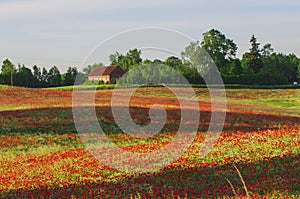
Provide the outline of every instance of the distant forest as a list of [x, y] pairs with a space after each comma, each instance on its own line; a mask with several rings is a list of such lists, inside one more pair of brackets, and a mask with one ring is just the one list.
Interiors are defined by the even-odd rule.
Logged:
[[[174, 69], [184, 76], [191, 84], [201, 84], [205, 83], [203, 79], [203, 66], [201, 69], [201, 59], [205, 53], [203, 50], [209, 54], [220, 73], [225, 84], [260, 85], [282, 85], [293, 84], [300, 81], [300, 59], [294, 54], [286, 54], [275, 52], [270, 43], [260, 44], [254, 34], [250, 39], [249, 50], [243, 54], [241, 60], [235, 56], [238, 48], [234, 41], [228, 38], [218, 30], [213, 29], [204, 33], [202, 41], [195, 41], [190, 43], [181, 53], [181, 57], [170, 56], [165, 60], [154, 59], [156, 60], [141, 59], [141, 50], [137, 49], [132, 49], [124, 54], [117, 52], [109, 56], [110, 61], [110, 65], [118, 65], [126, 71], [143, 64], [163, 64]], [[48, 70], [44, 67], [34, 66], [30, 69], [23, 64], [14, 65], [9, 59], [5, 59], [2, 64], [0, 78], [0, 84], [38, 88], [73, 85], [77, 76], [78, 84], [89, 84], [87, 79], [88, 75], [94, 67], [104, 65], [100, 63], [88, 66], [80, 72], [76, 67], [69, 67], [63, 75], [55, 65]], [[159, 74], [165, 76], [167, 76], [171, 74]]]

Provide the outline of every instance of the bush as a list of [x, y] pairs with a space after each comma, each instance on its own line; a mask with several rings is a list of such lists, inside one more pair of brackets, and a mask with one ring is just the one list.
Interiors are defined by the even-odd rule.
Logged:
[[241, 81], [242, 84], [251, 85], [284, 85], [288, 84], [288, 79], [281, 74], [280, 73], [260, 72], [261, 73], [253, 74], [247, 74], [243, 75]]
[[98, 83], [98, 85], [102, 85], [106, 83], [102, 80], [99, 80]]
[[241, 84], [242, 82], [241, 78], [239, 77], [223, 77], [224, 84]]
[[98, 81], [92, 80], [89, 80], [85, 81], [83, 85], [98, 85]]

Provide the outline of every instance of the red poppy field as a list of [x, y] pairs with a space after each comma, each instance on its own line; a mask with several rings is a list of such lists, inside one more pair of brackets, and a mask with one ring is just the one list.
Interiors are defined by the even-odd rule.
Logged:
[[[204, 157], [198, 156], [207, 131], [211, 114], [210, 100], [207, 89], [201, 88], [195, 89], [200, 106], [193, 109], [200, 110], [200, 123], [197, 135], [190, 147], [181, 157], [166, 167], [152, 172], [142, 173], [121, 172], [104, 165], [88, 152], [78, 136], [73, 120], [72, 109], [72, 91], [34, 89], [0, 86], [0, 198], [237, 198], [300, 198], [300, 89], [294, 89], [230, 89], [226, 90], [227, 100], [226, 118], [221, 136], [210, 153]], [[139, 88], [131, 99], [131, 115], [135, 122], [142, 125], [149, 123], [148, 110], [151, 105], [159, 103], [167, 109], [167, 119], [165, 125], [160, 133], [148, 139], [138, 139], [121, 132], [117, 127], [113, 117], [110, 105], [112, 90], [101, 90], [96, 92], [96, 111], [99, 122], [110, 140], [123, 149], [137, 153], [148, 153], [168, 145], [177, 132], [180, 121], [180, 108], [178, 102], [172, 93], [162, 88]]]

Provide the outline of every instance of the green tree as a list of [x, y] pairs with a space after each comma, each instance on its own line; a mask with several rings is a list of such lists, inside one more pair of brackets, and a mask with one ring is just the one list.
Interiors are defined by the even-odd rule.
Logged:
[[252, 83], [259, 84], [272, 85], [276, 85], [292, 83], [297, 80], [297, 71], [299, 63], [299, 59], [293, 54], [286, 55], [281, 53], [274, 53], [267, 55], [263, 56], [263, 63], [264, 67], [257, 73], [248, 75], [248, 80], [252, 78]]
[[118, 65], [119, 61], [120, 63], [121, 56], [124, 56], [118, 52], [114, 52], [116, 53], [109, 55], [109, 59], [111, 64], [109, 65]]
[[13, 85], [14, 83], [14, 77], [16, 72], [16, 68], [15, 67], [9, 59], [5, 59], [3, 62], [1, 70], [1, 83], [5, 84], [9, 85], [7, 84]]
[[274, 51], [274, 50], [271, 45], [272, 44], [268, 43], [266, 44], [265, 44], [261, 50], [262, 57], [265, 58], [266, 58], [272, 55]]
[[34, 87], [35, 80], [34, 75], [33, 75], [31, 70], [23, 65], [21, 66], [19, 66], [18, 70], [15, 76], [15, 85], [25, 87]]
[[214, 63], [209, 54], [202, 48], [201, 47], [199, 41], [194, 41], [189, 44], [181, 53], [183, 64], [186, 68], [190, 77], [185, 77], [190, 81], [188, 82], [193, 83], [202, 82], [202, 80], [201, 76], [203, 77], [209, 74], [210, 70], [214, 67]]
[[220, 72], [222, 76], [228, 76], [230, 69], [229, 64], [231, 59], [234, 59], [236, 55], [237, 50], [237, 46], [233, 41], [233, 40], [226, 38], [226, 36], [220, 32], [221, 31], [215, 29], [211, 29], [210, 31], [204, 33], [203, 35], [203, 39], [201, 43], [201, 47], [206, 50], [213, 60]]
[[277, 54], [279, 66], [279, 69], [282, 73], [288, 80], [289, 83], [294, 83], [292, 82], [297, 81], [297, 73], [299, 64], [299, 60], [295, 54], [291, 54], [285, 55], [281, 53], [280, 53], [278, 54]]
[[179, 58], [174, 56], [169, 56], [164, 62], [164, 64], [174, 69], [179, 73], [185, 77], [190, 83], [202, 83], [202, 78], [198, 71], [195, 68], [191, 67], [190, 63], [186, 64], [182, 63], [184, 62]]
[[41, 68], [37, 67], [39, 66], [34, 65], [33, 68], [34, 83], [33, 87], [38, 87], [36, 88], [42, 87], [42, 73]]
[[5, 59], [3, 62], [1, 70], [2, 75], [10, 75], [11, 73], [14, 74], [16, 73], [16, 71], [15, 67], [9, 59]]
[[59, 70], [56, 66], [52, 66], [54, 67], [50, 68], [50, 71], [49, 69], [47, 80], [48, 78], [48, 86], [53, 87], [62, 85], [61, 84], [61, 74]]
[[96, 63], [92, 65], [89, 65], [82, 70], [86, 76], [87, 78], [88, 76], [93, 69], [98, 66], [104, 66], [104, 64], [100, 62], [98, 63]]
[[182, 67], [183, 63], [182, 63], [181, 59], [178, 59], [180, 58], [173, 56], [168, 57], [165, 61], [165, 64], [168, 66], [172, 67], [174, 69], [180, 69], [178, 68]]
[[41, 87], [48, 87], [49, 77], [48, 79], [49, 75], [48, 77], [48, 73], [46, 69], [46, 68], [43, 67], [42, 69], [41, 82]]
[[230, 60], [229, 65], [229, 70], [228, 77], [240, 77], [242, 75], [243, 71], [242, 65], [240, 60], [238, 58]]
[[63, 75], [64, 82], [63, 80], [63, 85], [67, 86], [70, 85], [74, 85], [75, 80], [78, 73], [77, 68], [75, 67], [70, 67], [66, 70], [68, 71]]
[[152, 62], [152, 63], [157, 64], [164, 64], [164, 62], [162, 60], [158, 59], [154, 59]]
[[297, 77], [297, 81], [295, 81], [299, 83], [300, 81], [300, 63], [298, 67]]
[[130, 49], [127, 53], [125, 57], [128, 59], [129, 67], [132, 66], [133, 66], [133, 67], [138, 65], [141, 64], [143, 60], [142, 61], [141, 54], [141, 50], [133, 49], [131, 51]]
[[146, 65], [147, 64], [151, 64], [152, 62], [152, 61], [148, 59], [144, 59], [146, 60], [143, 60], [142, 64]]
[[142, 63], [143, 59], [142, 61], [141, 55], [141, 51], [136, 49], [132, 49], [127, 52], [126, 55], [121, 54], [118, 52], [115, 53], [110, 55], [109, 57], [111, 64], [112, 65], [116, 65], [120, 66], [123, 70], [127, 71], [137, 66]]
[[250, 40], [251, 46], [251, 47], [249, 52], [247, 52], [244, 54], [242, 59], [244, 60], [245, 67], [246, 67], [252, 70], [252, 72], [257, 73], [258, 73], [261, 68], [263, 68], [263, 63], [261, 51], [259, 48], [260, 43], [258, 43], [256, 38], [253, 34]]

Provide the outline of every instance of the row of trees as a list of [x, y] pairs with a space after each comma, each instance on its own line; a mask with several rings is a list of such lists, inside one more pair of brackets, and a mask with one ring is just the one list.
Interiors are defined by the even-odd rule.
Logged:
[[281, 53], [276, 53], [269, 43], [265, 44], [261, 49], [256, 37], [253, 34], [250, 40], [251, 49], [243, 54], [242, 59], [236, 58], [237, 46], [233, 40], [229, 39], [218, 30], [213, 29], [203, 34], [203, 38], [202, 42], [192, 42], [181, 54], [184, 62], [192, 67], [200, 66], [199, 60], [202, 61], [205, 56], [204, 50], [210, 55], [221, 74], [225, 83], [254, 84], [268, 85], [281, 84], [291, 84], [300, 80], [300, 59], [294, 54], [290, 54], [286, 55]]
[[[225, 83], [230, 83], [247, 84], [251, 85], [255, 84], [260, 85], [290, 84], [300, 81], [300, 59], [294, 54], [290, 54], [276, 53], [271, 44], [267, 43], [261, 47], [254, 34], [250, 40], [250, 47], [249, 51], [244, 53], [241, 59], [236, 57], [237, 50], [238, 48], [234, 41], [228, 38], [218, 30], [214, 29], [204, 33], [202, 41], [191, 42], [181, 53], [181, 57], [170, 56], [165, 60], [154, 59], [156, 60], [141, 59], [141, 51], [137, 49], [132, 49], [124, 54], [117, 52], [109, 56], [111, 65], [120, 65], [126, 72], [142, 64], [161, 64], [166, 65], [174, 69], [180, 73], [192, 84], [204, 83], [203, 77], [207, 76], [214, 65], [218, 69]], [[31, 70], [23, 65], [17, 68], [7, 59], [3, 61], [0, 78], [0, 84], [13, 84], [18, 86], [37, 87], [49, 87], [67, 85], [72, 85], [77, 75], [81, 79], [80, 84], [87, 80], [87, 76], [94, 67], [104, 65], [101, 63], [87, 66], [81, 73], [74, 67], [69, 67], [65, 74], [61, 74], [56, 66], [54, 66], [48, 70], [34, 66]], [[165, 79], [171, 75], [169, 70], [162, 70], [159, 75]], [[139, 79], [132, 76], [133, 80]], [[147, 76], [147, 73], [142, 76]]]
[[69, 67], [66, 73], [62, 74], [56, 66], [51, 67], [48, 72], [45, 68], [41, 68], [35, 65], [32, 69], [28, 68], [24, 65], [20, 65], [16, 68], [10, 60], [6, 59], [3, 62], [1, 70], [0, 79], [0, 84], [15, 85], [15, 86], [30, 87], [38, 88], [49, 87], [64, 86], [73, 85], [75, 80], [77, 76], [81, 77], [83, 83], [86, 74], [79, 73], [76, 67]]
[[294, 54], [290, 54], [286, 55], [282, 53], [276, 53], [272, 47], [269, 43], [265, 44], [262, 48], [259, 48], [259, 44], [253, 34], [250, 41], [251, 45], [250, 51], [245, 53], [242, 58], [241, 62], [243, 70], [242, 77], [243, 82], [247, 84], [255, 84], [255, 83], [267, 85], [282, 84], [291, 84], [300, 80], [300, 59]]
[[[161, 68], [161, 70], [157, 71], [157, 65], [163, 66], [164, 65], [168, 66], [175, 70], [181, 74], [191, 83], [202, 83], [201, 79], [201, 75], [197, 72], [195, 68], [193, 68], [188, 65], [183, 63], [183, 62], [180, 58], [173, 56], [169, 57], [165, 60], [158, 60], [160, 59], [151, 60], [147, 59], [143, 60], [141, 57], [141, 51], [137, 49], [131, 49], [124, 55], [117, 52], [109, 56], [111, 65], [119, 65], [123, 70], [127, 71], [135, 69], [136, 66], [144, 65], [144, 70], [139, 72], [136, 70], [133, 71], [128, 75], [127, 80], [132, 83], [139, 83], [138, 80], [142, 78], [144, 82], [147, 78], [145, 77], [149, 77], [148, 81], [151, 82], [153, 78], [158, 78], [171, 81], [175, 80], [174, 83], [177, 83], [176, 77], [172, 77], [173, 73], [172, 70], [168, 70], [164, 67]], [[152, 66], [153, 71], [151, 72], [149, 67], [146, 66]], [[157, 77], [154, 77], [155, 74], [157, 74]]]
[[294, 54], [290, 54], [286, 55], [282, 53], [276, 53], [269, 42], [260, 48], [260, 44], [255, 36], [253, 34], [250, 40], [250, 47], [249, 51], [244, 53], [241, 59], [236, 57], [237, 50], [238, 48], [234, 41], [228, 38], [218, 30], [213, 29], [203, 34], [203, 39], [200, 43], [199, 41], [191, 42], [181, 53], [181, 59], [173, 56], [169, 57], [165, 60], [158, 60], [158, 59], [151, 61], [147, 59], [143, 61], [141, 58], [141, 51], [136, 49], [130, 50], [124, 55], [117, 52], [109, 56], [111, 64], [120, 66], [127, 71], [141, 64], [151, 64], [149, 63], [163, 64], [171, 67], [184, 75], [187, 80], [191, 83], [204, 83], [203, 76], [208, 75], [214, 64], [218, 69], [225, 83], [231, 83], [254, 85], [254, 84], [261, 85], [290, 84], [300, 81], [300, 59]]

